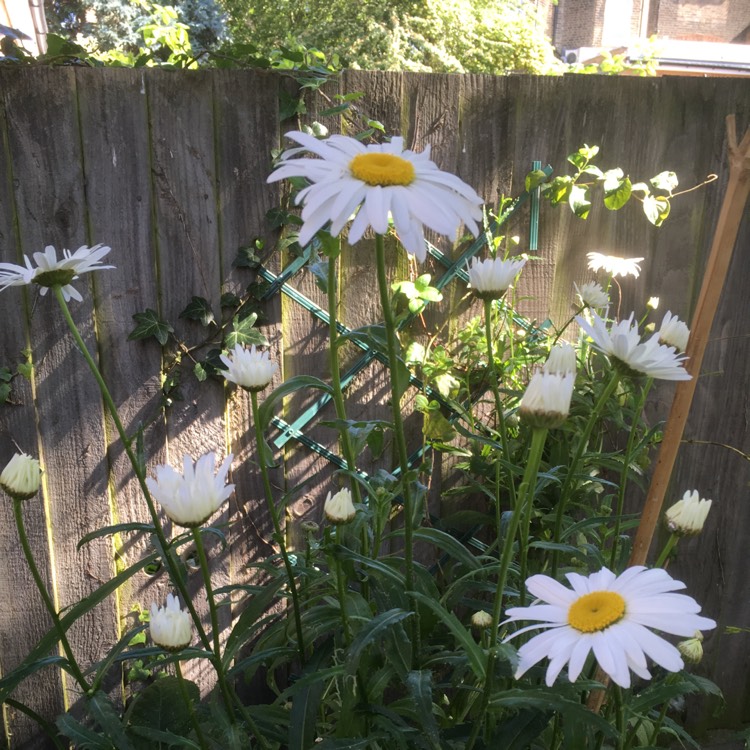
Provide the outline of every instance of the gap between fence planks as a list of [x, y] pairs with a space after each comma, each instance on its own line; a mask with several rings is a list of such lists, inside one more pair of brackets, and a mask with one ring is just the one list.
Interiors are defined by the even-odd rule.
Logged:
[[[750, 192], [750, 127], [738, 146], [735, 114], [726, 117], [728, 151], [729, 177], [698, 301], [691, 325], [690, 335], [686, 351], [688, 358], [686, 368], [692, 376], [690, 380], [680, 381], [677, 385], [648, 493], [634, 541], [629, 566], [645, 564], [659, 518], [693, 399], [705, 351], [724, 286], [744, 211]], [[604, 689], [590, 692], [588, 707], [597, 713], [600, 709], [605, 696]], [[595, 678], [606, 686], [609, 682], [608, 676], [599, 667]]]

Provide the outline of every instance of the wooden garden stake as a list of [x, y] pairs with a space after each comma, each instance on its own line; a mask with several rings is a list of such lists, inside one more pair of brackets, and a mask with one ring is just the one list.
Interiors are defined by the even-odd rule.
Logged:
[[[644, 565], [654, 535], [692, 402], [706, 347], [727, 274], [740, 225], [750, 192], [750, 128], [746, 132], [738, 146], [735, 115], [726, 117], [729, 167], [729, 177], [698, 301], [692, 322], [686, 353], [688, 357], [686, 368], [692, 376], [691, 380], [678, 382], [656, 462], [651, 482], [635, 538], [629, 566]], [[599, 711], [605, 695], [604, 689], [590, 692], [588, 707], [595, 712]], [[598, 668], [596, 679], [606, 685], [609, 681], [607, 675]]]

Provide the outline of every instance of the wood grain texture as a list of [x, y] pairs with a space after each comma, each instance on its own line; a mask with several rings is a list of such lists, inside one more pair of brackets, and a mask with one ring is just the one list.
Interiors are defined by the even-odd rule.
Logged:
[[[60, 248], [101, 241], [112, 245], [111, 262], [119, 268], [77, 281], [85, 300], [73, 308], [91, 348], [100, 358], [129, 429], [150, 413], [159, 391], [161, 363], [172, 355], [171, 343], [162, 353], [155, 342], [124, 342], [134, 312], [150, 306], [174, 323], [190, 345], [202, 341], [204, 329], [177, 316], [194, 294], [208, 298], [218, 314], [221, 291], [241, 291], [252, 279], [251, 272], [230, 267], [238, 247], [262, 236], [270, 249], [274, 236], [263, 218], [285, 187], [264, 183], [280, 133], [300, 125], [277, 122], [277, 79], [271, 74], [242, 71], [190, 72], [30, 69], [0, 71], [3, 148], [0, 152], [0, 259], [13, 262], [51, 242]], [[602, 147], [596, 163], [604, 169], [620, 166], [635, 180], [646, 180], [663, 169], [673, 169], [686, 189], [715, 171], [718, 182], [674, 199], [671, 216], [661, 229], [649, 225], [635, 200], [619, 212], [609, 212], [598, 197], [587, 221], [577, 220], [566, 206], [542, 205], [538, 258], [523, 271], [518, 288], [526, 314], [560, 323], [570, 314], [574, 284], [588, 281], [587, 251], [645, 257], [641, 277], [622, 282], [624, 316], [656, 294], [662, 306], [651, 318], [658, 325], [666, 309], [688, 319], [695, 303], [727, 173], [723, 151], [725, 115], [736, 111], [741, 133], [750, 119], [750, 81], [738, 79], [434, 76], [356, 71], [308, 99], [306, 123], [320, 118], [332, 133], [352, 126], [321, 113], [339, 92], [366, 91], [355, 106], [418, 149], [430, 142], [435, 163], [470, 182], [489, 202], [520, 192], [533, 159], [554, 165], [557, 174], [573, 172], [565, 157], [586, 143]], [[14, 405], [0, 405], [0, 461], [12, 456], [14, 439], [27, 451], [39, 450], [47, 470], [46, 506], [28, 504], [26, 517], [42, 569], [55, 572], [61, 606], [72, 602], [112, 574], [112, 545], [103, 540], [75, 553], [77, 538], [107, 521], [144, 518], [137, 490], [101, 408], [101, 400], [49, 297], [37, 298], [36, 290], [8, 289], [0, 295], [0, 335], [1, 367], [30, 340], [36, 369], [34, 412], [30, 385], [14, 380]], [[707, 637], [703, 673], [720, 683], [730, 708], [723, 717], [698, 719], [724, 727], [749, 720], [746, 635], [724, 635], [723, 625], [747, 626], [750, 610], [743, 588], [744, 530], [750, 526], [750, 508], [742, 502], [750, 477], [750, 463], [723, 447], [683, 445], [673, 486], [675, 497], [693, 486], [716, 501], [703, 536], [681, 544], [672, 569], [720, 626]], [[214, 523], [232, 522], [230, 551], [211, 550], [215, 586], [242, 579], [244, 563], [269, 555], [270, 530], [257, 477], [248, 402], [218, 382], [197, 384], [187, 367], [181, 386], [182, 399], [146, 432], [149, 465], [233, 449], [236, 496]], [[749, 360], [746, 285], [750, 228], [745, 219], [705, 360], [685, 438], [729, 444], [746, 453], [750, 408], [744, 383]], [[263, 327], [286, 377], [310, 373], [328, 381], [327, 327], [294, 302], [277, 297], [266, 306]], [[319, 521], [326, 492], [336, 486], [330, 463], [291, 441], [273, 481], [280, 495], [295, 490], [287, 536], [297, 544], [296, 524], [304, 517]], [[341, 257], [341, 318], [350, 328], [380, 320], [371, 241], [364, 239]], [[131, 601], [146, 604], [163, 595], [162, 574], [134, 582], [119, 611], [108, 601], [70, 633], [84, 664], [102, 654], [117, 634]], [[0, 613], [3, 672], [13, 667], [49, 624], [30, 587], [24, 610]], [[350, 419], [382, 418], [388, 413], [388, 380], [382, 365], [372, 365], [357, 377], [346, 395]], [[28, 584], [6, 506], [2, 521], [6, 592]], [[51, 670], [23, 693], [52, 718], [60, 709], [61, 689]], [[389, 250], [390, 274], [399, 279], [443, 272], [432, 264], [410, 268], [402, 251]], [[323, 308], [327, 303], [308, 270], [290, 282]], [[462, 311], [463, 285], [453, 283], [438, 311]], [[664, 416], [672, 393], [670, 387], [656, 389], [650, 418]], [[28, 721], [9, 713], [15, 746], [34, 732]], [[528, 207], [507, 228], [528, 248]], [[337, 437], [329, 427], [313, 426], [310, 435], [333, 448]], [[307, 403], [302, 395], [287, 400], [283, 416], [291, 421]], [[442, 318], [429, 313], [422, 336], [434, 331]], [[359, 351], [346, 344], [343, 367], [359, 358]], [[205, 670], [194, 675], [208, 691], [213, 677]], [[278, 271], [288, 259], [274, 255], [265, 264]], [[126, 552], [133, 560], [141, 548], [133, 544]], [[377, 465], [395, 465], [388, 452]], [[334, 415], [330, 406], [314, 422]], [[439, 245], [453, 253], [450, 240]]]
[[[60, 609], [70, 606], [110, 579], [114, 571], [112, 549], [107, 540], [98, 540], [77, 551], [76, 544], [82, 536], [111, 520], [108, 490], [104, 427], [101, 395], [71, 337], [52, 294], [40, 298], [33, 288], [29, 335], [35, 368], [35, 397], [38, 409], [39, 453], [45, 475], [45, 506], [55, 568], [54, 595]], [[87, 242], [85, 199], [74, 71], [37, 68], [11, 78], [4, 88], [10, 150], [17, 179], [15, 197], [21, 250], [29, 254], [53, 243], [60, 255], [63, 247], [74, 249]], [[115, 602], [110, 598], [76, 622], [67, 635], [74, 652], [84, 668], [99, 658], [118, 639]], [[89, 350], [97, 356], [90, 277], [85, 276], [74, 283], [84, 296], [83, 303], [71, 302], [71, 311]], [[67, 703], [74, 706], [80, 697], [78, 687], [67, 680]], [[54, 112], [54, 127], [49, 127]]]

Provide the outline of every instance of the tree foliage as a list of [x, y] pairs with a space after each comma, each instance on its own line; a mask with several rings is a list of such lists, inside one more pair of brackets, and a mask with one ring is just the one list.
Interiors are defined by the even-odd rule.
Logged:
[[522, 0], [397, 0], [388, 4], [371, 0], [355, 3], [348, 0], [311, 0], [301, 3], [296, 0], [222, 0], [229, 16], [229, 23], [234, 41], [254, 44], [265, 54], [276, 47], [298, 43], [338, 55], [344, 64], [350, 67], [416, 71], [498, 73], [513, 71], [540, 73], [551, 72], [557, 65], [551, 46], [545, 37], [543, 23], [531, 4]]

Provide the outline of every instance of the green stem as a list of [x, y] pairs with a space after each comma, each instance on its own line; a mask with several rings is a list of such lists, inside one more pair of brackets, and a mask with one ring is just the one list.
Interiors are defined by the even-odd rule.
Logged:
[[222, 665], [220, 635], [217, 610], [211, 580], [211, 573], [200, 529], [195, 527], [191, 531], [195, 543], [205, 587], [210, 616], [213, 639], [214, 661], [220, 688], [231, 719], [234, 724], [235, 717], [232, 705], [232, 697], [227, 685], [226, 676]]
[[634, 411], [628, 437], [619, 486], [612, 546], [610, 558], [610, 568], [614, 571], [617, 560], [619, 541], [629, 469], [632, 458], [632, 452], [638, 431], [636, 427], [640, 420], [645, 404], [646, 399], [653, 383], [653, 379], [649, 378], [642, 390]]
[[351, 638], [351, 632], [346, 609], [346, 580], [343, 571], [343, 567], [338, 559], [336, 562], [336, 580], [342, 624], [345, 645], [349, 646]]
[[57, 611], [36, 565], [28, 539], [23, 518], [22, 501], [13, 499], [15, 520], [22, 548], [28, 565], [40, 594], [51, 617], [70, 666], [70, 671], [84, 692], [89, 692], [89, 686], [75, 658], [71, 647], [68, 641]]
[[679, 535], [675, 533], [672, 533], [654, 565], [657, 568], [663, 567], [673, 549], [676, 545], [679, 539]]
[[[381, 305], [384, 317], [391, 379], [391, 404], [394, 426], [394, 431], [402, 483], [404, 523], [404, 550], [405, 586], [407, 592], [412, 592], [414, 583], [413, 564], [413, 527], [414, 509], [410, 486], [407, 448], [400, 405], [400, 399], [402, 393], [398, 363], [398, 349], [394, 317], [390, 302], [390, 297], [386, 271], [384, 240], [382, 235], [376, 233], [376, 264]], [[415, 655], [419, 650], [419, 619], [416, 615], [412, 620], [415, 649]]]
[[[501, 546], [503, 550], [498, 573], [490, 634], [490, 647], [487, 660], [485, 682], [480, 710], [477, 715], [476, 725], [483, 725], [483, 717], [487, 716], [487, 712], [492, 686], [492, 674], [496, 657], [499, 622], [503, 607], [504, 590], [511, 561], [515, 537], [518, 531], [527, 504], [532, 504], [537, 475], [548, 430], [543, 428], [533, 430], [532, 439], [525, 470], [518, 495], [518, 503], [513, 510], [504, 542]], [[479, 732], [479, 726], [475, 725], [466, 746], [466, 750], [471, 750]], [[498, 536], [501, 531], [498, 526]]]
[[622, 691], [619, 685], [613, 685], [616, 719], [617, 737], [616, 744], [617, 750], [623, 750], [625, 737], [625, 709]]
[[293, 568], [286, 547], [285, 539], [274, 499], [267, 466], [263, 456], [263, 434], [258, 412], [258, 400], [256, 392], [250, 391], [250, 397], [261, 473], [267, 505], [274, 528], [274, 535], [280, 549], [289, 583], [290, 592], [292, 597], [293, 614], [297, 633], [297, 644], [301, 665], [304, 666], [306, 659], [306, 652], [302, 627], [298, 593]]
[[[329, 351], [332, 389], [332, 396], [338, 420], [344, 422], [347, 418], [341, 383], [338, 356], [338, 331], [337, 326], [338, 296], [337, 259], [329, 256], [328, 265], [328, 302], [329, 324]], [[354, 453], [348, 431], [343, 426], [340, 433], [342, 450], [349, 471], [353, 473], [357, 471]], [[354, 477], [350, 477], [350, 485], [354, 501], [357, 505], [362, 503], [359, 483]], [[363, 525], [361, 542], [362, 546], [361, 552], [364, 557], [369, 556], [368, 532], [367, 525]], [[367, 596], [365, 587], [362, 593]]]
[[178, 660], [174, 663], [180, 691], [184, 701], [199, 743], [201, 748], [205, 750], [209, 750], [209, 746], [204, 736], [188, 691], [186, 682], [181, 669], [180, 661]]
[[[566, 507], [578, 467], [589, 440], [591, 433], [601, 414], [607, 402], [616, 389], [620, 379], [619, 373], [615, 371], [610, 381], [605, 388], [591, 413], [588, 421], [580, 438], [572, 461], [569, 466], [561, 491], [556, 513], [553, 541], [559, 544], [562, 528], [562, 524]], [[559, 550], [553, 552], [551, 571], [551, 577], [556, 578], [559, 559]]]
[[201, 620], [196, 611], [186, 585], [179, 571], [172, 555], [171, 548], [164, 534], [155, 505], [145, 480], [145, 473], [132, 450], [130, 439], [126, 433], [109, 390], [96, 364], [88, 350], [74, 322], [60, 286], [54, 286], [53, 289], [66, 322], [77, 345], [98, 385], [105, 403], [108, 409], [140, 487], [147, 505], [152, 520], [154, 533], [164, 553], [164, 559], [170, 574], [171, 580], [178, 590], [190, 613], [205, 649], [211, 650], [210, 642], [202, 626]]
[[[496, 412], [501, 441], [503, 455], [508, 473], [508, 484], [512, 507], [515, 507], [516, 501], [515, 484], [512, 472], [509, 467], [511, 466], [507, 430], [504, 415], [504, 409], [499, 389], [499, 379], [492, 344], [493, 339], [492, 332], [491, 316], [493, 300], [484, 300], [485, 326], [485, 333], [487, 348], [488, 364], [492, 391], [494, 396]], [[500, 487], [498, 482], [496, 493], [496, 501], [499, 506], [500, 500]]]

